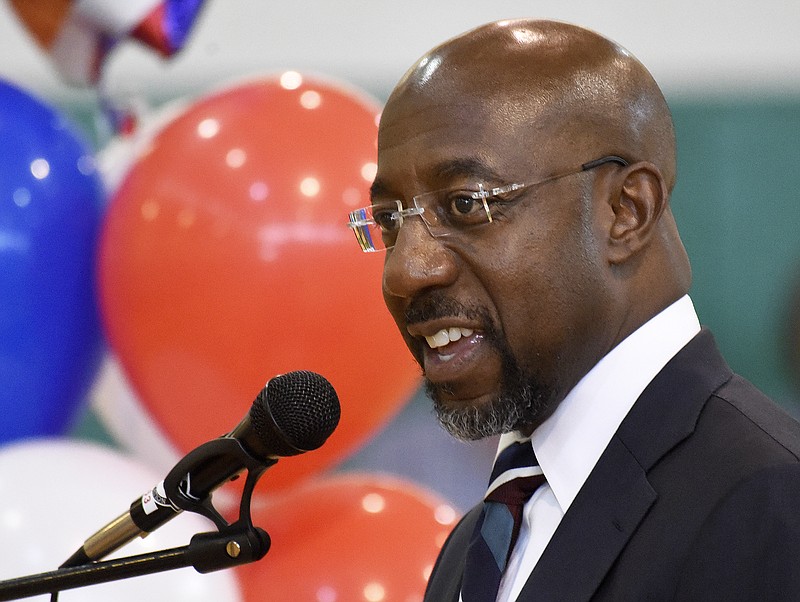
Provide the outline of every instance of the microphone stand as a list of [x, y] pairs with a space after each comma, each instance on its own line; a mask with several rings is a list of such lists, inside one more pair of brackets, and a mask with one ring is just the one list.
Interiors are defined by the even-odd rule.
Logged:
[[0, 582], [0, 600], [5, 601], [54, 592], [192, 566], [201, 574], [255, 561], [263, 557], [269, 546], [269, 539], [265, 532], [257, 528], [252, 530], [243, 529], [237, 532], [221, 533], [204, 533], [195, 535], [187, 546], [113, 560], [94, 562], [76, 567], [61, 568], [53, 571]]
[[[264, 557], [270, 548], [270, 539], [266, 531], [252, 524], [250, 505], [255, 485], [268, 466], [250, 455], [236, 438], [222, 438], [210, 441], [197, 448], [173, 469], [164, 481], [165, 490], [170, 500], [181, 509], [201, 514], [214, 522], [219, 531], [196, 534], [187, 546], [111, 560], [90, 562], [76, 566], [63, 566], [56, 570], [0, 582], [0, 602], [51, 593], [54, 601], [59, 591], [192, 566], [202, 574], [257, 561]], [[229, 524], [212, 505], [210, 493], [201, 499], [191, 496], [189, 473], [179, 474], [185, 466], [196, 466], [198, 461], [216, 461], [232, 454], [239, 458], [248, 473], [239, 509], [239, 520]]]

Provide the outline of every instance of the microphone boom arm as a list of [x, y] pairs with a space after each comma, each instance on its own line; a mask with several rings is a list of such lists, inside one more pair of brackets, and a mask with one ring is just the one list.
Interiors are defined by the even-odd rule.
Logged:
[[192, 538], [188, 546], [122, 558], [86, 564], [0, 582], [0, 602], [81, 587], [192, 566], [201, 574], [244, 564], [258, 560], [265, 555], [269, 547], [269, 536], [259, 528], [250, 529], [231, 528], [221, 532], [200, 533]]

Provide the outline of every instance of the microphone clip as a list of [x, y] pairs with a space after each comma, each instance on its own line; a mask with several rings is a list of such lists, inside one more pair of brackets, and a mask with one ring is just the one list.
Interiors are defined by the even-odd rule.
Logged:
[[[262, 529], [253, 525], [251, 513], [251, 502], [256, 483], [266, 469], [278, 462], [274, 458], [266, 462], [251, 455], [235, 437], [222, 437], [207, 442], [196, 448], [177, 463], [164, 479], [163, 485], [168, 502], [178, 509], [202, 515], [214, 523], [220, 533], [204, 533], [196, 535], [192, 540], [193, 545], [197, 539], [198, 548], [213, 547], [223, 544], [229, 548], [226, 552], [231, 563], [223, 566], [213, 566], [207, 563], [193, 564], [199, 572], [207, 572], [259, 560], [268, 552], [271, 543], [269, 535]], [[202, 472], [197, 469], [215, 464], [243, 466], [247, 474], [240, 501], [238, 519], [229, 523], [213, 505], [211, 493], [201, 484], [193, 488], [192, 473]], [[242, 471], [230, 475], [228, 481], [236, 480]], [[224, 535], [229, 535], [234, 538], [226, 542]], [[226, 557], [212, 554], [218, 558]]]

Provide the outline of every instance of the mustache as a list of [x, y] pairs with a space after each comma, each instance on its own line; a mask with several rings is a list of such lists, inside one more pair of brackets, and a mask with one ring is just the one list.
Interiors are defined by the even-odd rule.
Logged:
[[448, 297], [439, 291], [433, 291], [425, 295], [415, 298], [408, 306], [403, 314], [407, 325], [443, 318], [454, 317], [463, 317], [481, 324], [484, 332], [489, 338], [493, 338], [497, 331], [487, 309], [477, 305], [468, 305]]

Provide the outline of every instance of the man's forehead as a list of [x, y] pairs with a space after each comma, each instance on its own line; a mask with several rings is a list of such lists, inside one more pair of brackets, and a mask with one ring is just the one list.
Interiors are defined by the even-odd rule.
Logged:
[[530, 96], [526, 99], [483, 92], [479, 90], [447, 95], [424, 95], [414, 92], [397, 96], [387, 104], [381, 118], [378, 135], [378, 154], [406, 148], [411, 152], [418, 152], [417, 148], [465, 146], [471, 148], [492, 147], [497, 145], [501, 136], [512, 138], [536, 127], [542, 114], [540, 108], [532, 105]]
[[402, 134], [440, 130], [445, 133], [452, 129], [454, 135], [459, 130], [463, 130], [465, 123], [493, 118], [493, 108], [487, 105], [495, 106], [497, 102], [490, 99], [485, 95], [465, 93], [451, 89], [446, 90], [430, 89], [421, 90], [410, 89], [393, 95], [389, 100], [383, 110], [379, 126], [379, 138], [385, 138], [398, 133]]
[[444, 179], [448, 176], [470, 175], [490, 177], [498, 173], [510, 176], [510, 171], [538, 165], [543, 155], [554, 152], [559, 137], [552, 135], [554, 127], [558, 132], [563, 119], [551, 120], [540, 112], [509, 103], [484, 100], [477, 97], [469, 100], [462, 98], [438, 105], [417, 103], [405, 109], [385, 112], [381, 121], [378, 139], [378, 173], [389, 179], [393, 177], [407, 177], [411, 174], [427, 179]]

